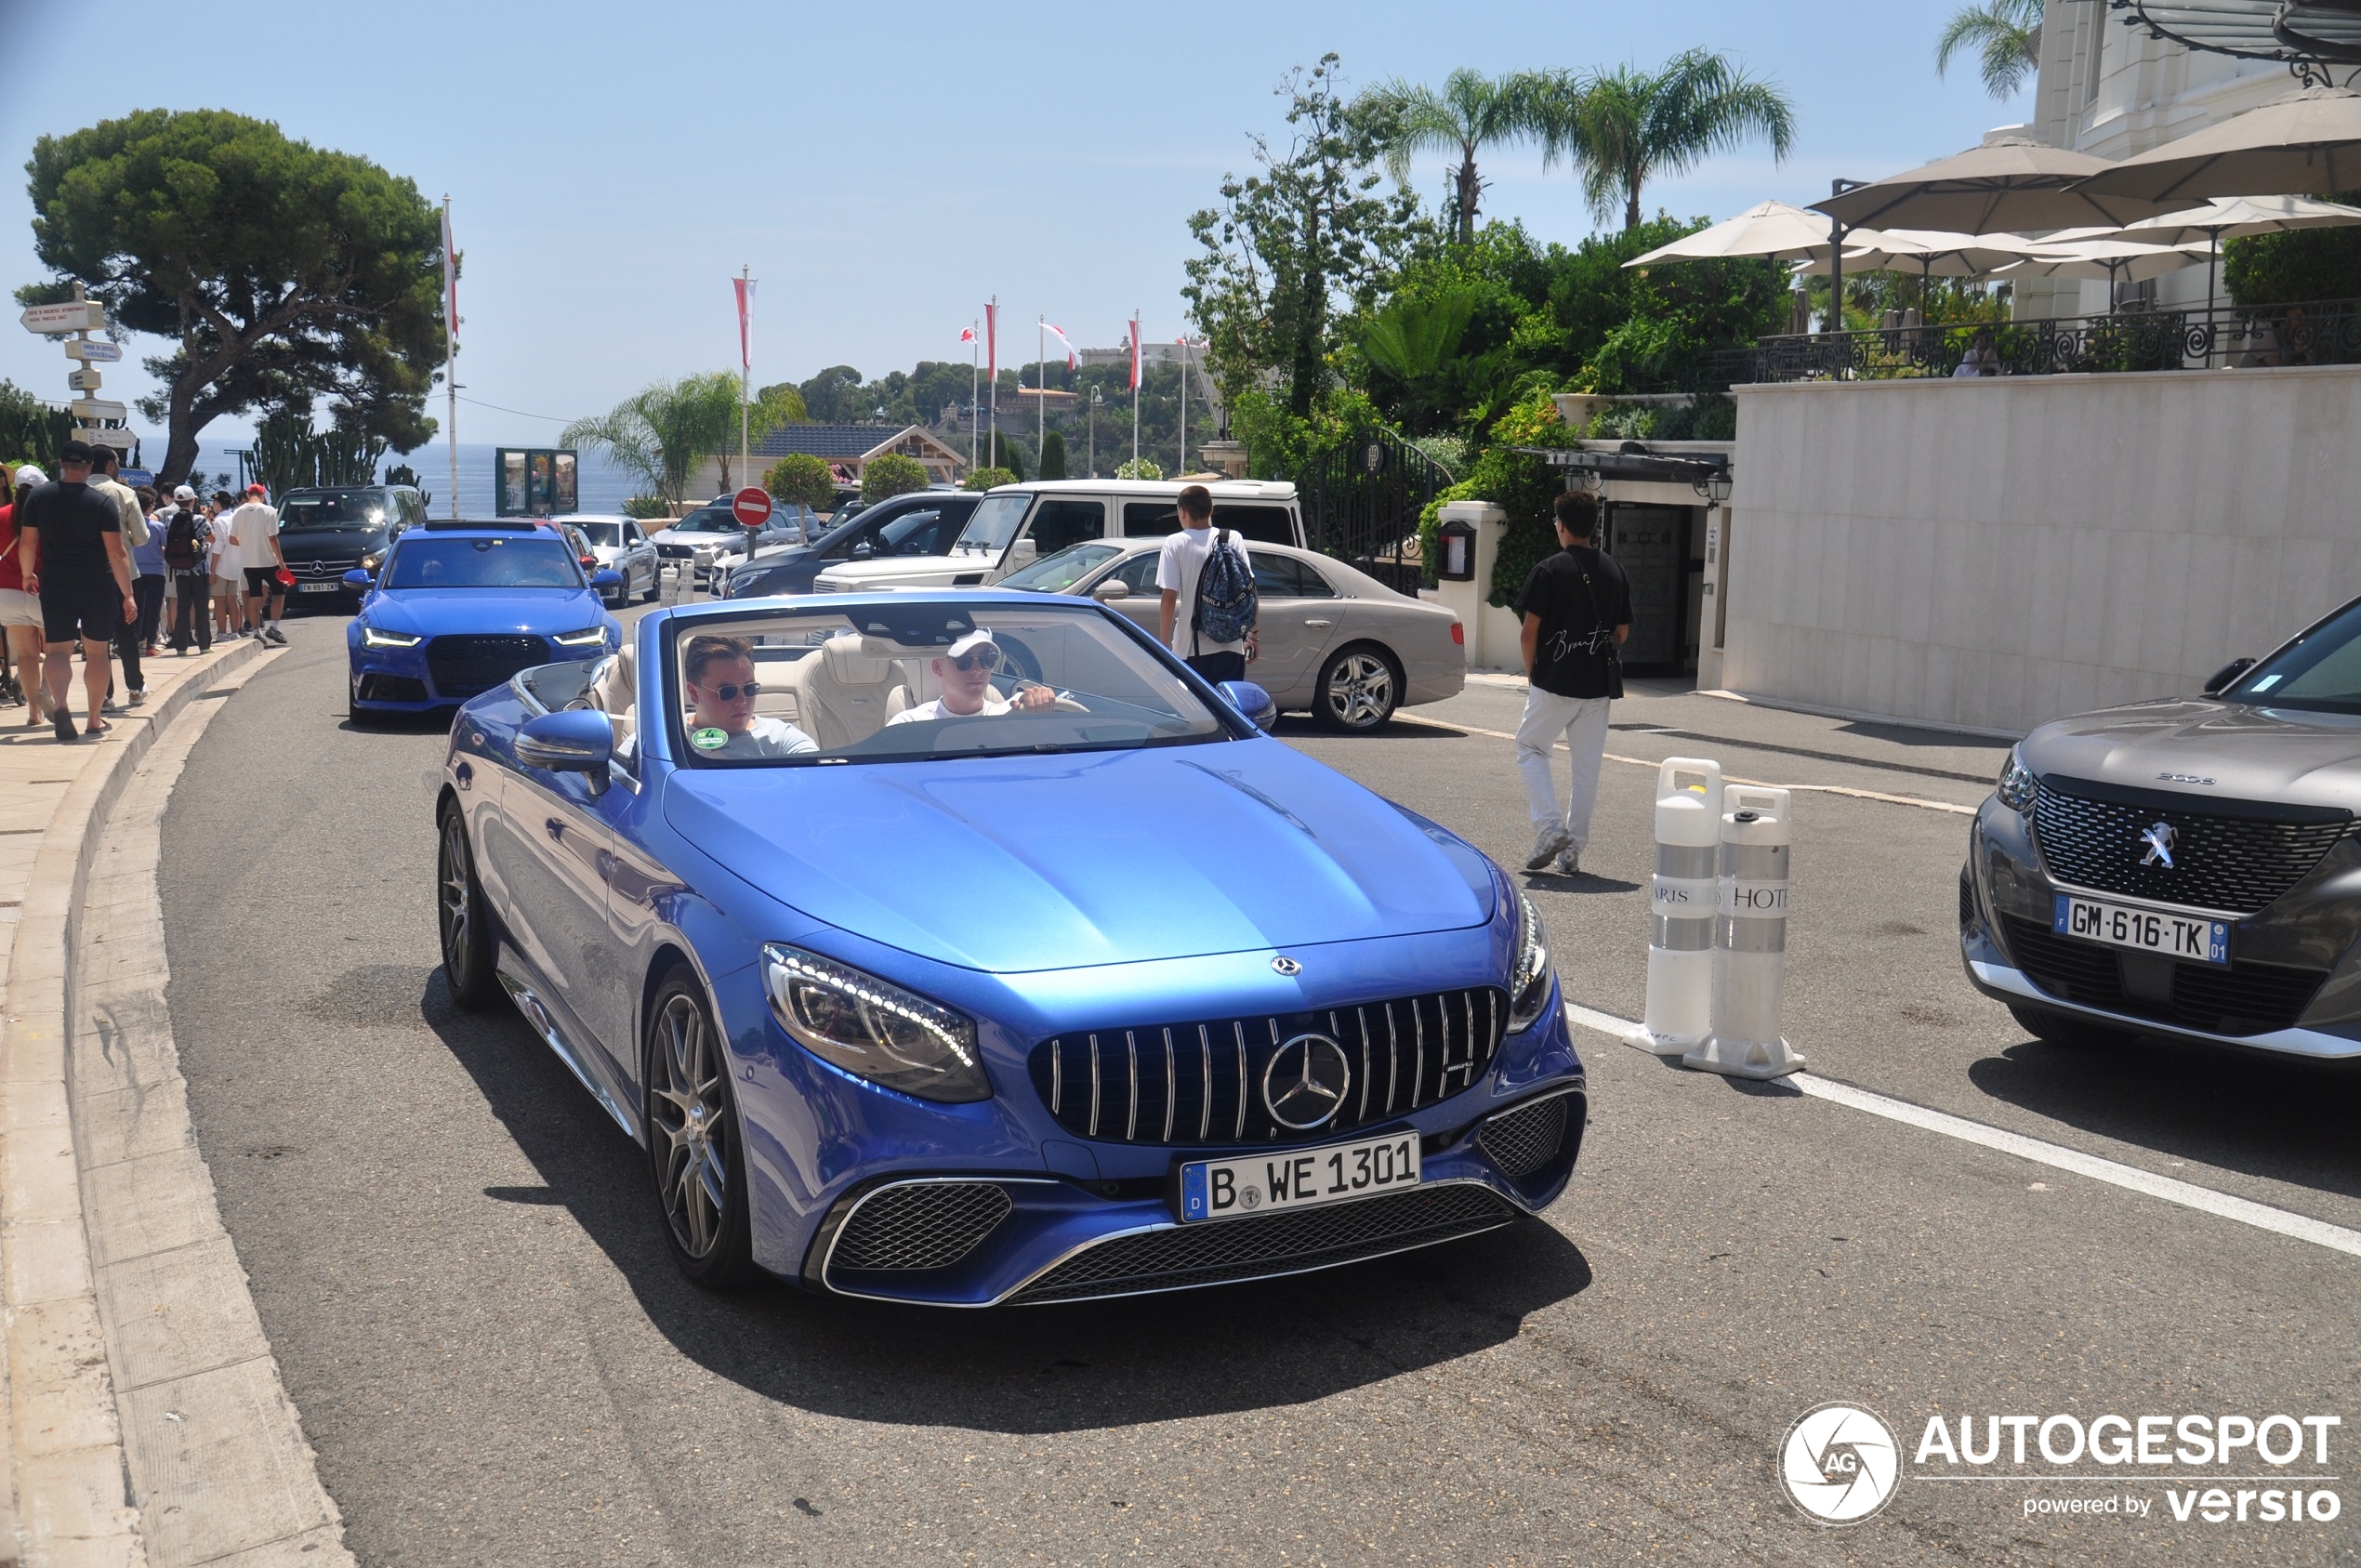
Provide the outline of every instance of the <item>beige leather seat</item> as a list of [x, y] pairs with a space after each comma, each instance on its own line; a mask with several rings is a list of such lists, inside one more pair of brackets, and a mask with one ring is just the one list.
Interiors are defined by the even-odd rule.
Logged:
[[636, 656], [635, 647], [627, 640], [619, 651], [602, 661], [595, 677], [572, 705], [602, 711], [609, 716], [618, 752], [635, 736]]
[[825, 641], [817, 654], [798, 661], [796, 682], [799, 725], [824, 750], [838, 750], [874, 736], [896, 709], [891, 704], [896, 692], [902, 692], [904, 705], [908, 701], [896, 661], [888, 654], [865, 652], [863, 637], [850, 630]]

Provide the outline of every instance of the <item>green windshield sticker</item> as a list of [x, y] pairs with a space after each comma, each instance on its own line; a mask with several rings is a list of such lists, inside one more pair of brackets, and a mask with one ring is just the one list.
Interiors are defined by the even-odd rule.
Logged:
[[726, 745], [731, 738], [727, 731], [718, 727], [706, 727], [696, 730], [691, 736], [692, 744], [700, 749], [718, 750]]

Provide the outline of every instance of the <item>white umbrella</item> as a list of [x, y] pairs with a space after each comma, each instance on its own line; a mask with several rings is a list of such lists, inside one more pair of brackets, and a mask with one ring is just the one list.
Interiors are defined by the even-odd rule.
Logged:
[[1830, 219], [1823, 214], [1768, 200], [1734, 217], [1643, 254], [1624, 264], [1628, 268], [1674, 260], [1749, 257], [1797, 260], [1817, 256], [1825, 258], [1832, 241]]
[[2215, 279], [2220, 240], [2230, 237], [2242, 237], [2308, 228], [2361, 223], [2361, 208], [2282, 194], [2255, 197], [2219, 198], [2187, 210], [2163, 215], [2122, 230], [2121, 238], [2163, 244], [2184, 244], [2203, 241], [2209, 247], [2209, 314], [2215, 308]]
[[2124, 161], [2081, 183], [2074, 191], [2104, 205], [2133, 199], [2188, 204], [2213, 197], [2283, 193], [2311, 195], [2361, 188], [2361, 91], [2315, 86], [2287, 94], [2266, 104]]
[[2101, 200], [2081, 192], [2084, 186], [2116, 165], [2103, 158], [2054, 147], [2024, 137], [2001, 136], [1954, 156], [1839, 193], [1812, 205], [1851, 225], [1922, 227], [1972, 234], [2104, 223], [2110, 227], [2165, 209], [2157, 203], [2134, 199]]
[[2110, 282], [2110, 310], [2115, 309], [2117, 286], [2123, 282], [2139, 282], [2194, 265], [2208, 254], [2202, 246], [2154, 244], [2127, 240], [2100, 239], [2044, 246], [2040, 252], [2005, 270], [2009, 275], [2103, 279]]
[[1848, 242], [1844, 260], [1872, 269], [1918, 270], [1922, 275], [1979, 276], [1990, 273], [2048, 247], [2047, 243], [2007, 233], [1972, 234], [1945, 231], [1897, 229], [1884, 231], [1882, 239], [1857, 247]]

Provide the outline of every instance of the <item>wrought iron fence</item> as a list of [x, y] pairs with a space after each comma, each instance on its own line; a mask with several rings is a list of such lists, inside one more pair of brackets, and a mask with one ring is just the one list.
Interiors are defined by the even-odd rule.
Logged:
[[1952, 376], [1969, 361], [1975, 375], [2014, 376], [2361, 363], [2361, 300], [2346, 299], [2249, 308], [2234, 306], [2122, 311], [2104, 315], [2005, 323], [1895, 326], [1841, 333], [1767, 337], [1726, 367], [1734, 381], [1778, 382], [1828, 378], [1863, 379]]
[[1370, 428], [1302, 468], [1295, 477], [1310, 547], [1346, 560], [1403, 593], [1415, 595], [1426, 578], [1418, 536], [1421, 512], [1436, 494], [1454, 481], [1444, 469], [1394, 431]]

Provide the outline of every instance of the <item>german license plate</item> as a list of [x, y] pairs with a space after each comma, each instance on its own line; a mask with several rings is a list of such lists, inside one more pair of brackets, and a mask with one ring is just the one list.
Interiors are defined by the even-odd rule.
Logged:
[[2154, 910], [2113, 904], [2061, 893], [2054, 896], [2053, 931], [2111, 945], [2219, 966], [2228, 965], [2230, 923]]
[[1193, 1162], [1181, 1166], [1180, 1219], [1185, 1222], [1219, 1219], [1351, 1200], [1415, 1185], [1420, 1181], [1420, 1137], [1413, 1131], [1298, 1152], [1283, 1152], [1215, 1161]]
[[339, 582], [305, 582], [297, 585], [298, 591], [306, 593], [331, 592], [340, 589], [343, 585]]

